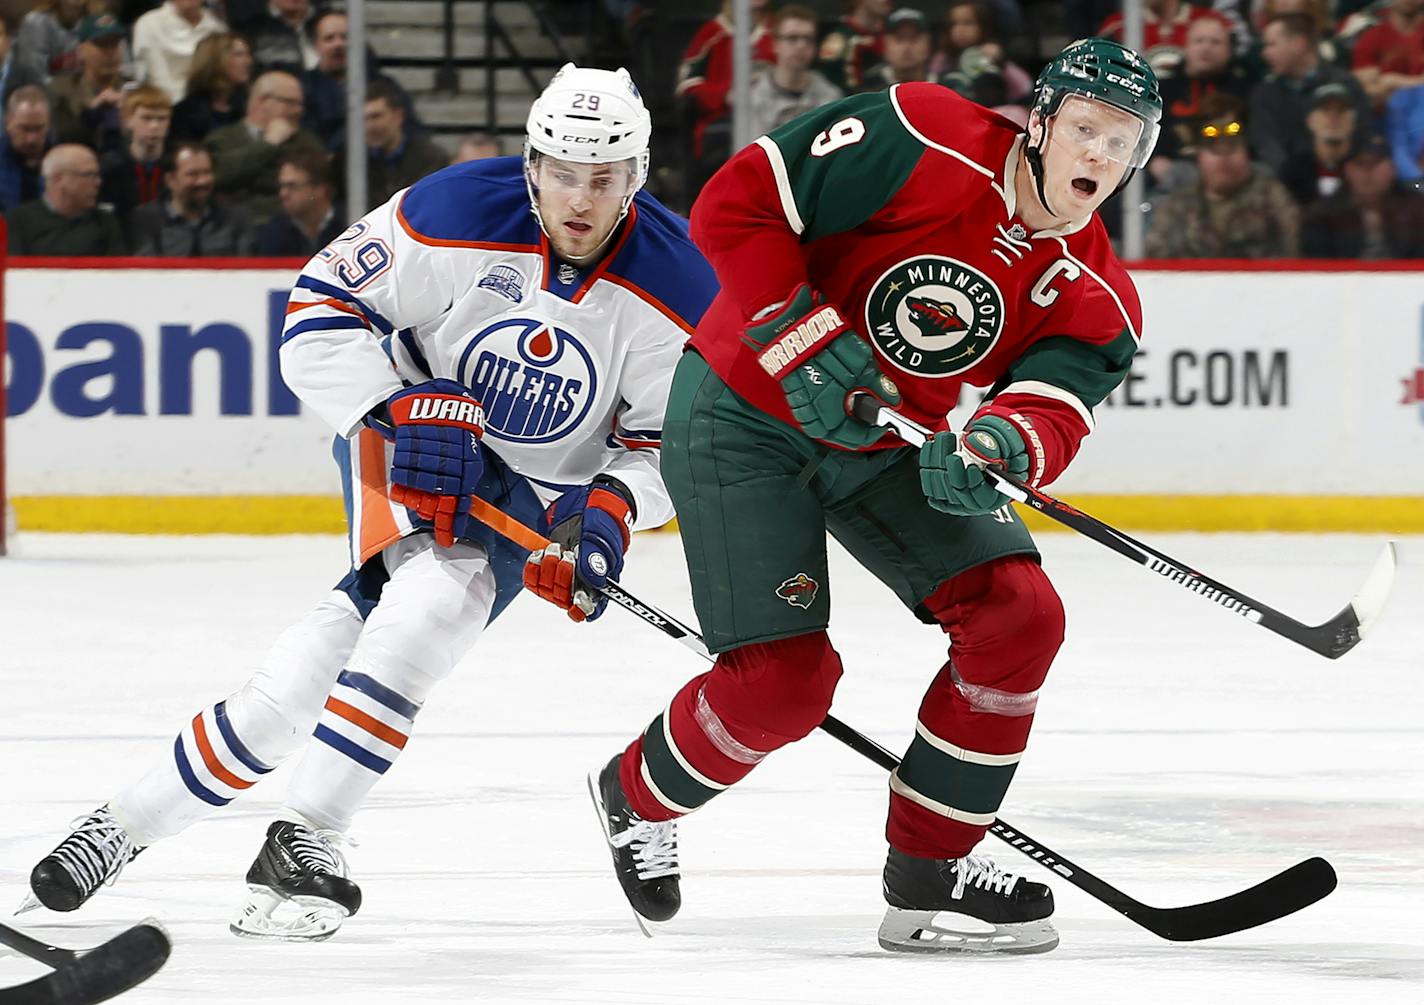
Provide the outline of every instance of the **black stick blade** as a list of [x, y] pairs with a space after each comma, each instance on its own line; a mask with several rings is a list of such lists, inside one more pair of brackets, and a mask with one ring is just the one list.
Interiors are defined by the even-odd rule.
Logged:
[[127, 930], [46, 976], [11, 989], [0, 989], [0, 1005], [88, 1005], [104, 1001], [131, 989], [149, 978], [163, 966], [170, 954], [171, 944], [165, 932], [155, 924], [144, 923]]
[[1261, 926], [1296, 912], [1324, 898], [1336, 888], [1337, 878], [1332, 866], [1323, 858], [1316, 857], [1305, 861], [1248, 889], [1214, 901], [1175, 908], [1155, 908], [1135, 902], [1130, 905], [1115, 905], [1124, 915], [1163, 938], [1173, 941], [1196, 941], [1213, 938]]

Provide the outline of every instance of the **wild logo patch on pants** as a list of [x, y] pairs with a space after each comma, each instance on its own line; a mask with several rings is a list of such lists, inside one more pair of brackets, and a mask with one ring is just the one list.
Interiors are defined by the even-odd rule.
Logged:
[[775, 592], [777, 596], [786, 601], [790, 606], [805, 609], [810, 609], [820, 586], [805, 573], [801, 572], [781, 583]]

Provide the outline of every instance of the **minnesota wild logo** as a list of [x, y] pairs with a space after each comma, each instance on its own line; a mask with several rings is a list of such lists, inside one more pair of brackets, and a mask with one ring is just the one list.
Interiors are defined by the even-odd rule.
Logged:
[[985, 357], [1003, 330], [1004, 301], [1000, 290], [984, 273], [955, 259], [933, 255], [921, 255], [900, 262], [888, 269], [873, 285], [866, 302], [866, 331], [881, 353], [900, 369], [929, 378], [950, 377], [970, 369]]
[[816, 581], [803, 572], [782, 582], [775, 592], [777, 596], [784, 600], [791, 606], [808, 610], [815, 598], [818, 588]]

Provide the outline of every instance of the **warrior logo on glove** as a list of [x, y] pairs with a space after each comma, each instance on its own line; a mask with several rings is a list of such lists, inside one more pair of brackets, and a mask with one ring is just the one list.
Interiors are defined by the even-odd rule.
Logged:
[[885, 358], [904, 371], [931, 378], [950, 377], [970, 369], [990, 351], [1004, 329], [1004, 299], [996, 284], [981, 272], [957, 260], [941, 256], [921, 255], [895, 264], [876, 281], [866, 301], [866, 333]]

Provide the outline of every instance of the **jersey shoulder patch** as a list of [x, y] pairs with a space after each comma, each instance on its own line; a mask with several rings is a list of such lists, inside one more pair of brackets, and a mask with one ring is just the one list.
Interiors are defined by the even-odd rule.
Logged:
[[523, 157], [511, 156], [474, 161], [445, 168], [420, 180], [407, 191], [396, 210], [400, 225], [415, 242], [437, 246], [538, 251], [539, 230], [530, 210], [529, 196], [523, 175]]

